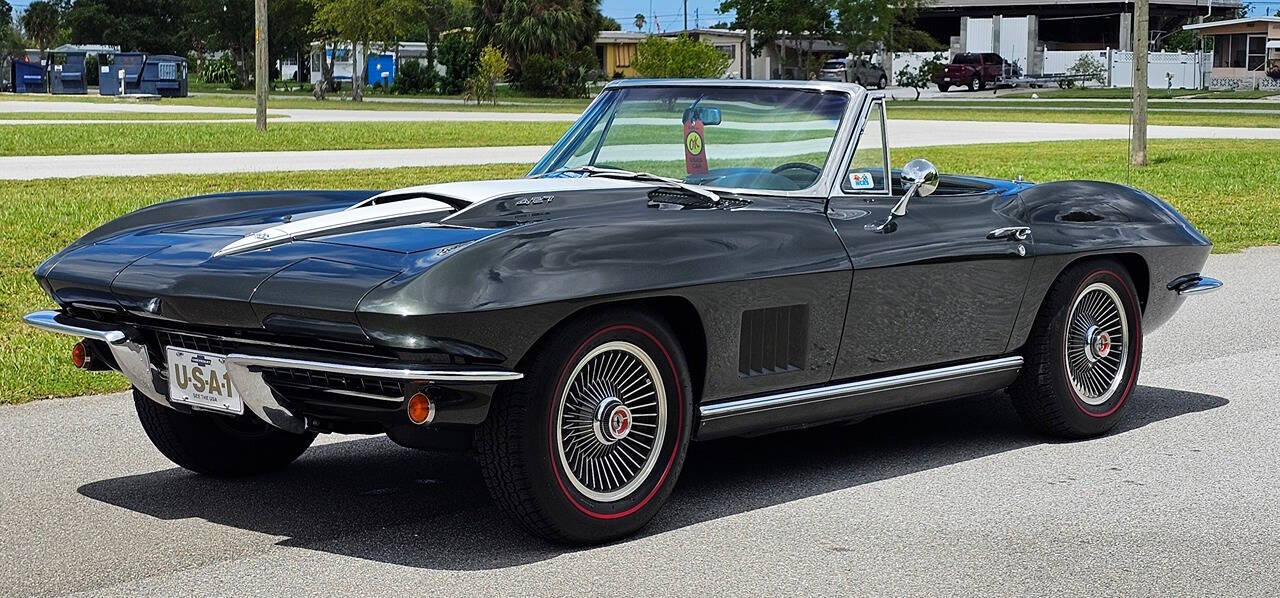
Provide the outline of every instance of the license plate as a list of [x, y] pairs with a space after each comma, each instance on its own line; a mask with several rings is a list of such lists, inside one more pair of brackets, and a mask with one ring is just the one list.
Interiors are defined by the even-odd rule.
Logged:
[[167, 347], [168, 376], [169, 380], [169, 397], [171, 401], [211, 410], [237, 414], [243, 414], [244, 408], [241, 398], [234, 388], [226, 371], [225, 356], [211, 353]]

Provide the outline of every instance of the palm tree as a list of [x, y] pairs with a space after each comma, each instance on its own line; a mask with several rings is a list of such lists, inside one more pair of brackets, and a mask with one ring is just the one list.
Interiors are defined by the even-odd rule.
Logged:
[[645, 25], [646, 21], [645, 15], [641, 13], [637, 13], [634, 18], [634, 24], [637, 30], [638, 31], [642, 31]]
[[60, 23], [58, 8], [52, 3], [44, 0], [38, 0], [28, 5], [20, 20], [26, 35], [36, 42], [43, 58], [45, 53], [50, 47], [58, 34]]

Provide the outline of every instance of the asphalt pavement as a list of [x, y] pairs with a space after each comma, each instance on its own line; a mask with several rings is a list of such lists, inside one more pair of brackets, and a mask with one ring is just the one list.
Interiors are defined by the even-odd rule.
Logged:
[[[22, 180], [87, 176], [138, 176], [168, 174], [201, 174], [247, 172], [320, 170], [417, 166], [465, 165], [493, 163], [534, 163], [546, 152], [547, 146], [412, 149], [247, 152], [103, 155], [25, 156], [0, 156], [0, 179]], [[978, 121], [889, 120], [889, 141], [896, 149], [946, 145], [1129, 138], [1129, 127], [1122, 124], [1018, 123], [1014, 126]], [[1149, 126], [1148, 138], [1176, 138], [1280, 139], [1280, 128], [1244, 128], [1193, 126]], [[672, 145], [679, 152], [678, 140]]]
[[217, 481], [176, 469], [148, 445], [125, 394], [42, 401], [0, 410], [0, 590], [7, 595], [370, 595], [400, 593], [444, 595], [763, 595], [1280, 596], [1280, 411], [1276, 389], [1280, 387], [1280, 247], [1212, 257], [1204, 271], [1227, 282], [1218, 293], [1190, 298], [1173, 321], [1147, 336], [1140, 383], [1123, 424], [1109, 436], [1082, 442], [1050, 442], [1023, 429], [1004, 395], [974, 398], [877, 417], [853, 426], [695, 444], [672, 499], [649, 528], [635, 538], [596, 548], [568, 549], [533, 540], [500, 516], [484, 491], [475, 465], [467, 457], [402, 450], [382, 438], [327, 437], [285, 472], [250, 479]]

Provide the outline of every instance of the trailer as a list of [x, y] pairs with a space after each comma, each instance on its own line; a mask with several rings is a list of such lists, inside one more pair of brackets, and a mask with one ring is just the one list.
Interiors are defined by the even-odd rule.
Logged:
[[1002, 87], [1014, 88], [1021, 86], [1036, 88], [1054, 86], [1064, 89], [1074, 87], [1077, 83], [1081, 84], [1091, 80], [1096, 80], [1097, 75], [1084, 74], [1050, 73], [1049, 74], [1033, 75], [1002, 76], [996, 80], [993, 90]]

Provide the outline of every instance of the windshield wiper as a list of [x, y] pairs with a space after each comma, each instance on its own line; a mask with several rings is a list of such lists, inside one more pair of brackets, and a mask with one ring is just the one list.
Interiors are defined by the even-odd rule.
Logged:
[[599, 177], [661, 183], [672, 186], [707, 199], [714, 204], [718, 204], [722, 201], [719, 195], [707, 189], [692, 185], [678, 179], [648, 173], [609, 168], [601, 168], [593, 166], [581, 166], [554, 171], [554, 174], [573, 173], [584, 174], [589, 177]]

